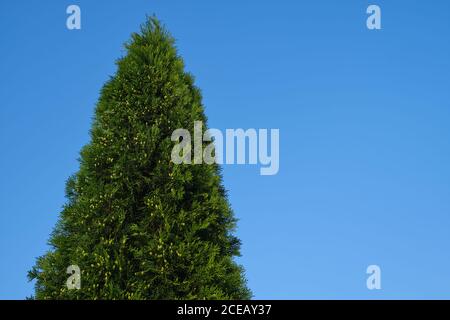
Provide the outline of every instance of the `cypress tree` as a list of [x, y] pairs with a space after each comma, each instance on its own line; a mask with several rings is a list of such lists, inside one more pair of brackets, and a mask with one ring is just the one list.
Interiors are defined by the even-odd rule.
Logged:
[[[50, 250], [38, 259], [29, 274], [30, 280], [36, 280], [34, 298], [39, 299], [248, 299], [251, 295], [245, 281], [242, 268], [232, 259], [239, 254], [240, 242], [233, 234], [236, 222], [226, 196], [218, 166], [205, 164], [177, 165], [171, 161], [171, 153], [174, 143], [170, 136], [175, 129], [184, 128], [193, 133], [194, 121], [206, 122], [199, 89], [195, 87], [193, 77], [184, 71], [184, 65], [176, 50], [173, 39], [156, 18], [148, 18], [140, 33], [134, 33], [126, 46], [127, 54], [117, 61], [117, 72], [103, 87], [95, 111], [91, 133], [91, 142], [81, 149], [79, 171], [68, 179], [66, 186], [67, 201], [49, 240]], [[66, 271], [69, 265], [79, 266], [81, 273], [81, 289], [69, 289], [66, 284], [69, 275]]]

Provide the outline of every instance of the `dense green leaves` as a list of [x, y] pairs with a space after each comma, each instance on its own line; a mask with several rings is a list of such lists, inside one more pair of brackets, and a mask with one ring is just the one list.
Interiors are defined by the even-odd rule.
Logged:
[[[195, 120], [206, 122], [199, 90], [194, 86], [192, 77], [184, 71], [183, 61], [177, 54], [173, 40], [156, 19], [150, 18], [138, 34], [133, 34], [132, 39], [126, 46], [128, 54], [118, 61], [118, 72], [104, 86], [97, 106], [91, 134], [91, 142], [81, 150], [80, 170], [68, 180], [66, 188], [67, 201], [50, 240], [51, 250], [38, 259], [28, 277], [36, 280], [35, 299], [243, 299], [251, 297], [243, 276], [243, 270], [232, 259], [239, 254], [240, 241], [232, 235], [236, 223], [222, 185], [219, 169], [216, 165], [176, 165], [170, 161], [172, 147], [171, 134], [176, 128], [186, 128], [192, 132]], [[81, 270], [81, 290], [69, 290], [66, 285], [67, 277], [66, 270], [69, 265], [78, 265]]]

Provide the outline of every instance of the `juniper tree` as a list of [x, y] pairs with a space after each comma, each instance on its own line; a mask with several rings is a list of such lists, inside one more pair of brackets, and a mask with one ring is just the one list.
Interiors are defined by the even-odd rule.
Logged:
[[[176, 165], [171, 160], [171, 153], [174, 143], [171, 139], [172, 132], [178, 128], [193, 130], [194, 121], [206, 122], [199, 89], [194, 84], [193, 77], [185, 71], [182, 59], [178, 56], [173, 39], [155, 18], [149, 18], [138, 33], [132, 34], [131, 40], [126, 43], [126, 55], [117, 61], [117, 72], [103, 87], [95, 111], [91, 132], [91, 142], [81, 149], [79, 171], [68, 179], [66, 186], [67, 202], [63, 208], [57, 224], [50, 237], [50, 251], [38, 258], [35, 265], [29, 273], [29, 278], [35, 280], [35, 299], [250, 299], [250, 292], [246, 286], [242, 267], [235, 263], [234, 257], [239, 255], [240, 242], [233, 234], [236, 223], [223, 186], [219, 167], [214, 164]], [[81, 289], [69, 290], [65, 283], [69, 276], [66, 271], [69, 265], [78, 265], [81, 271]]]

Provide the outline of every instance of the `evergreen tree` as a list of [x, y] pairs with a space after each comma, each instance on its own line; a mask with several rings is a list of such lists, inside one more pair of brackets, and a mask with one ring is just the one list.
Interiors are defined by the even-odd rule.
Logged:
[[[219, 166], [205, 164], [177, 165], [170, 161], [173, 145], [171, 134], [176, 128], [184, 128], [193, 133], [194, 121], [206, 122], [199, 89], [194, 86], [193, 77], [184, 71], [183, 60], [177, 55], [173, 39], [155, 18], [149, 18], [138, 33], [132, 35], [131, 41], [126, 44], [127, 54], [117, 62], [117, 73], [103, 87], [95, 112], [90, 143], [81, 150], [79, 171], [67, 181], [66, 189], [67, 201], [49, 241], [51, 250], [39, 258], [29, 274], [29, 279], [35, 279], [35, 299], [248, 299], [251, 295], [246, 286], [242, 268], [232, 259], [239, 254], [240, 242], [233, 234], [235, 221], [222, 184]], [[69, 290], [65, 283], [70, 275], [65, 272], [70, 265], [78, 265], [81, 271], [81, 288]]]

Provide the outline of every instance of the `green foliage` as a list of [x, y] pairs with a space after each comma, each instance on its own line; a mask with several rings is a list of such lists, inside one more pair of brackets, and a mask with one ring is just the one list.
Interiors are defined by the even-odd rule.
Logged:
[[[199, 90], [194, 85], [192, 76], [185, 72], [182, 59], [177, 55], [173, 40], [155, 18], [149, 18], [139, 34], [133, 34], [130, 42], [126, 44], [127, 55], [119, 60], [117, 73], [105, 84], [96, 108], [91, 134], [91, 142], [82, 149], [79, 171], [68, 180], [66, 189], [67, 201], [49, 241], [51, 250], [38, 259], [28, 278], [36, 280], [35, 299], [248, 299], [251, 295], [246, 286], [242, 268], [232, 259], [239, 254], [240, 241], [233, 235], [235, 220], [222, 185], [219, 166], [213, 165], [176, 165], [171, 162], [171, 153], [174, 143], [169, 139], [176, 128], [186, 128], [192, 132], [195, 120], [206, 122]], [[69, 265], [78, 265], [81, 270], [81, 290], [68, 290], [66, 269]]]

